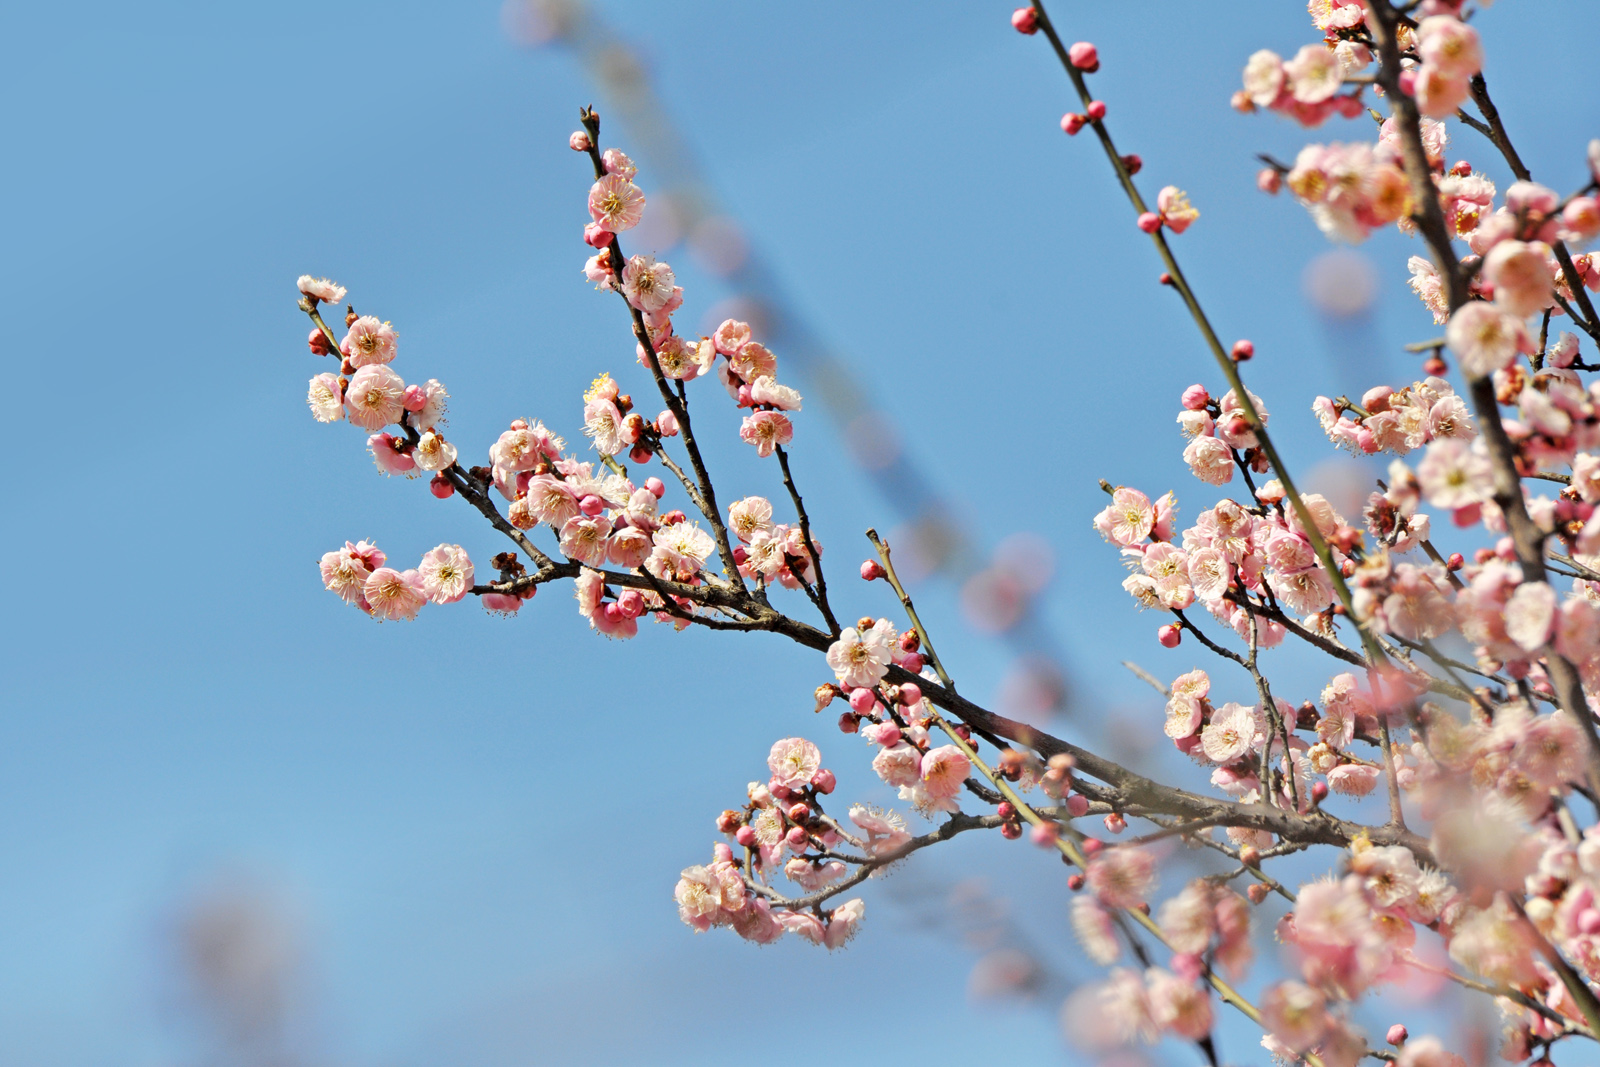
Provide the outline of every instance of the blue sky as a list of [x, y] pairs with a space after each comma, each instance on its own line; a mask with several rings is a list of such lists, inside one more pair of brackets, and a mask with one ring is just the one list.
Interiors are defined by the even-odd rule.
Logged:
[[[945, 907], [919, 908], [974, 878], [1006, 898], [1028, 944], [1070, 973], [1062, 871], [1025, 847], [967, 839], [868, 889], [866, 933], [835, 958], [793, 943], [762, 951], [678, 925], [669, 895], [678, 868], [705, 859], [715, 812], [736, 802], [776, 737], [811, 734], [849, 797], [884, 800], [859, 744], [810, 714], [821, 663], [774, 638], [646, 630], [626, 647], [590, 634], [562, 589], [546, 589], [515, 621], [492, 620], [469, 604], [378, 627], [321, 590], [313, 563], [346, 538], [371, 537], [400, 560], [450, 540], [484, 561], [501, 547], [466, 508], [375, 473], [355, 431], [313, 423], [301, 398], [314, 370], [292, 284], [302, 271], [330, 275], [401, 331], [400, 373], [450, 387], [452, 438], [476, 458], [512, 417], [538, 416], [575, 438], [581, 390], [597, 372], [635, 373], [626, 320], [580, 279], [585, 163], [564, 147], [579, 105], [599, 98], [582, 67], [560, 48], [520, 49], [501, 32], [498, 3], [157, 4], [14, 5], [0, 13], [0, 72], [10, 157], [0, 176], [11, 439], [23, 450], [1, 534], [12, 566], [0, 756], [0, 1065], [188, 1064], [207, 1042], [173, 961], [172, 930], [193, 902], [248, 885], [296, 932], [295, 1042], [314, 1063], [734, 1062], [749, 1019], [812, 1012], [849, 1038], [839, 1062], [954, 1059], [1005, 1046], [1046, 1061], [1062, 1058], [1051, 1011], [972, 1006], [963, 991], [974, 952]], [[1189, 647], [1165, 653], [1120, 591], [1116, 557], [1089, 530], [1100, 478], [1177, 491], [1190, 516], [1212, 502], [1182, 466], [1174, 416], [1181, 388], [1216, 375], [1091, 142], [1056, 130], [1068, 87], [1043, 45], [1009, 30], [1006, 4], [645, 5], [597, 5], [637, 45], [705, 172], [812, 325], [846, 356], [985, 544], [1022, 529], [1048, 537], [1060, 562], [1044, 613], [1064, 644], [1078, 699], [1068, 729], [1137, 750], [1157, 722], [1150, 693], [1110, 664], [1130, 656], [1168, 678], [1198, 663]], [[1306, 140], [1368, 138], [1364, 125], [1315, 132], [1226, 109], [1244, 58], [1258, 46], [1290, 54], [1313, 35], [1299, 3], [1239, 10], [1072, 4], [1056, 13], [1065, 37], [1097, 41], [1105, 67], [1094, 79], [1120, 143], [1145, 158], [1144, 188], [1183, 185], [1204, 216], [1176, 245], [1221, 334], [1256, 341], [1249, 377], [1301, 469], [1329, 456], [1307, 408], [1312, 394], [1409, 381], [1416, 364], [1399, 347], [1435, 331], [1403, 285], [1408, 242], [1387, 234], [1363, 246], [1381, 285], [1365, 325], [1332, 327], [1305, 303], [1300, 273], [1326, 246], [1298, 206], [1253, 191], [1256, 150], [1288, 157]], [[1536, 177], [1576, 186], [1600, 105], [1577, 93], [1600, 32], [1577, 0], [1497, 7], [1484, 18], [1491, 86]], [[887, 510], [811, 406], [798, 422], [795, 468], [834, 572], [842, 615], [891, 612], [882, 590], [846, 579]], [[966, 630], [953, 589], [933, 580], [915, 592], [965, 692], [990, 696], [1008, 665], [1004, 645]], [[706, 386], [700, 432], [725, 497], [782, 491], [774, 471], [735, 439], [736, 417]], [[691, 322], [730, 293], [677, 251]], [[1313, 696], [1321, 665], [1285, 655], [1282, 674]], [[1487, 148], [1463, 131], [1454, 150], [1504, 178]], [[911, 1025], [859, 1026], [888, 1003]]]

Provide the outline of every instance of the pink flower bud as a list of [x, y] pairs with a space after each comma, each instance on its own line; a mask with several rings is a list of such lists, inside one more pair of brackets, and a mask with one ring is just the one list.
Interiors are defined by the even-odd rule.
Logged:
[[1107, 112], [1107, 108], [1104, 102], [1100, 100], [1095, 100], [1090, 102], [1086, 109], [1087, 116], [1090, 120], [1099, 121], [1103, 119]]
[[1082, 842], [1080, 847], [1084, 855], [1088, 857], [1092, 857], [1096, 855], [1105, 848], [1104, 843], [1094, 838], [1085, 838]]
[[1028, 36], [1036, 33], [1038, 28], [1038, 17], [1037, 12], [1032, 6], [1016, 8], [1011, 17], [1011, 24], [1018, 32]]
[[1253, 845], [1246, 845], [1239, 851], [1239, 859], [1242, 864], [1251, 867], [1259, 867], [1261, 860], [1261, 855], [1258, 848]]
[[1358, 118], [1366, 112], [1366, 106], [1357, 95], [1341, 95], [1333, 98], [1333, 103], [1336, 109], [1341, 116], [1348, 119]]
[[1313, 800], [1319, 803], [1326, 799], [1329, 792], [1328, 784], [1324, 781], [1318, 781], [1313, 784], [1311, 792]]
[[455, 493], [455, 486], [443, 474], [436, 474], [430, 481], [429, 485], [430, 491], [436, 498], [446, 499]]
[[1049, 848], [1054, 847], [1059, 837], [1059, 825], [1046, 821], [1033, 826], [1030, 832], [1030, 840], [1037, 846]]
[[1073, 66], [1088, 73], [1093, 73], [1099, 69], [1099, 61], [1096, 47], [1090, 42], [1076, 42], [1068, 50], [1069, 60]]
[[742, 824], [741, 814], [733, 810], [724, 810], [717, 818], [716, 825], [719, 832], [726, 834], [735, 834]]
[[786, 803], [795, 798], [796, 794], [786, 785], [774, 779], [768, 782], [768, 790], [771, 795], [778, 800]]
[[652, 459], [653, 455], [649, 448], [642, 444], [636, 444], [629, 450], [629, 457], [630, 461], [637, 465], [643, 465], [648, 463]]
[[1139, 229], [1148, 234], [1154, 234], [1161, 228], [1162, 220], [1160, 216], [1152, 212], [1147, 211], [1140, 214], [1137, 220], [1137, 225]]
[[1414, 96], [1417, 76], [1417, 72], [1415, 68], [1402, 70], [1398, 79], [1400, 91], [1405, 95]]
[[757, 837], [755, 832], [752, 827], [746, 825], [738, 828], [735, 834], [735, 839], [741, 846], [748, 847], [754, 847], [757, 843]]
[[821, 768], [811, 777], [811, 783], [816, 792], [823, 795], [831, 794], [836, 787], [836, 777], [833, 771], [826, 768]]
[[1386, 1040], [1391, 1046], [1399, 1047], [1403, 1045], [1409, 1036], [1407, 1028], [1402, 1024], [1397, 1023], [1391, 1026], [1388, 1030], [1386, 1036]]
[[636, 589], [627, 589], [620, 594], [617, 599], [617, 604], [622, 614], [627, 618], [637, 618], [644, 612], [644, 600], [641, 592]]
[[663, 410], [657, 418], [655, 425], [658, 433], [664, 437], [674, 437], [678, 435], [680, 430], [677, 419], [670, 410]]
[[1282, 180], [1280, 173], [1276, 169], [1268, 167], [1258, 172], [1256, 183], [1260, 191], [1270, 194], [1276, 194], [1281, 190]]
[[896, 660], [899, 666], [914, 674], [920, 673], [925, 664], [925, 658], [919, 653], [913, 653]]
[[852, 709], [861, 714], [866, 714], [872, 711], [876, 703], [876, 696], [873, 690], [867, 687], [858, 687], [851, 692], [848, 699]]
[[736, 564], [743, 567], [749, 557], [748, 551], [742, 544], [738, 544], [733, 547], [733, 553]]
[[422, 387], [417, 385], [408, 385], [404, 391], [402, 398], [403, 407], [410, 412], [419, 412], [427, 405], [428, 397], [426, 390]]
[[859, 728], [859, 720], [853, 712], [845, 712], [840, 715], [838, 722], [838, 726], [841, 732], [847, 734], [852, 734], [858, 732]]
[[737, 392], [736, 402], [736, 406], [740, 408], [747, 408], [752, 406], [752, 399], [750, 386], [747, 384], [741, 384]]
[[914, 683], [908, 683], [900, 687], [899, 700], [902, 705], [913, 706], [921, 700], [923, 695], [919, 686]]
[[879, 562], [875, 560], [867, 560], [862, 563], [860, 569], [860, 576], [863, 581], [873, 581], [886, 577], [886, 572]]
[[591, 142], [588, 133], [584, 130], [573, 131], [569, 138], [569, 145], [573, 151], [587, 152], [591, 146]]
[[1457, 552], [1451, 554], [1447, 560], [1447, 569], [1453, 572], [1462, 569], [1465, 565], [1465, 559], [1461, 553]]
[[1178, 626], [1171, 624], [1165, 624], [1158, 628], [1158, 642], [1165, 648], [1176, 648], [1181, 642], [1181, 632]]
[[1089, 807], [1089, 800], [1081, 794], [1073, 794], [1066, 800], [1066, 807], [1070, 816], [1077, 818], [1087, 814]]
[[310, 332], [308, 339], [309, 348], [312, 353], [319, 356], [325, 356], [330, 354], [332, 350], [326, 336], [320, 328], [313, 328]]
[[1021, 837], [1022, 831], [1020, 824], [1013, 822], [1002, 823], [1000, 828], [1002, 836], [1008, 840], [1015, 840]]
[[1199, 980], [1204, 972], [1202, 957], [1196, 953], [1175, 953], [1171, 959], [1170, 968], [1175, 975], [1187, 981], [1194, 982]]
[[796, 826], [791, 828], [786, 835], [786, 839], [790, 847], [797, 852], [803, 852], [809, 845], [809, 835], [804, 828]]
[[1194, 384], [1184, 390], [1181, 400], [1182, 407], [1187, 410], [1203, 410], [1211, 400], [1208, 392], [1203, 385]]
[[1061, 129], [1069, 136], [1075, 136], [1087, 122], [1086, 116], [1075, 113], [1065, 113], [1060, 122]]
[[1255, 352], [1253, 342], [1246, 339], [1241, 339], [1232, 345], [1231, 356], [1235, 362], [1247, 361], [1252, 358]]
[[1008, 820], [1015, 818], [1017, 813], [1015, 807], [1008, 801], [1001, 801], [997, 806], [996, 813], [1000, 818]]
[[1265, 884], [1259, 883], [1253, 883], [1246, 889], [1246, 895], [1252, 904], [1259, 905], [1264, 902], [1269, 892], [1268, 888]]
[[612, 233], [599, 227], [596, 223], [591, 222], [584, 227], [583, 238], [584, 242], [592, 247], [599, 249], [609, 247], [612, 237]]
[[1067, 882], [1069, 890], [1076, 892], [1081, 890], [1085, 884], [1085, 875], [1079, 872], [1075, 872], [1068, 877]]
[[1120, 834], [1125, 830], [1127, 825], [1125, 819], [1120, 813], [1114, 812], [1105, 815], [1104, 824], [1109, 832], [1113, 834]]
[[788, 811], [788, 817], [793, 821], [797, 823], [803, 823], [811, 816], [811, 810], [809, 806], [802, 801], [791, 806]]
[[659, 499], [664, 495], [665, 489], [665, 485], [662, 480], [656, 477], [651, 477], [645, 480], [644, 486], [652, 495]]
[[1591, 935], [1600, 930], [1600, 910], [1592, 907], [1582, 910], [1577, 919], [1578, 928], [1582, 933]]
[[891, 722], [887, 722], [863, 728], [863, 735], [886, 748], [892, 748], [901, 741], [903, 736], [898, 726]]
[[598, 496], [590, 494], [584, 496], [578, 503], [579, 509], [584, 515], [592, 517], [601, 513], [605, 508], [605, 502]]
[[1137, 175], [1142, 169], [1142, 157], [1135, 153], [1130, 153], [1120, 157], [1124, 168], [1130, 176]]

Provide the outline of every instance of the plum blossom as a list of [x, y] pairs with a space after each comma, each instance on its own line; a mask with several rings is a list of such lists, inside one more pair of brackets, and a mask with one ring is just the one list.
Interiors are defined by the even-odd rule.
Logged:
[[798, 790], [809, 784], [812, 777], [820, 768], [820, 752], [815, 744], [802, 738], [792, 737], [775, 742], [769, 754], [767, 762], [775, 784]]
[[858, 804], [851, 807], [848, 814], [851, 821], [868, 835], [867, 848], [872, 855], [880, 858], [896, 854], [912, 839], [902, 817], [891, 811], [884, 811], [872, 806]]
[[326, 553], [320, 558], [319, 569], [325, 587], [347, 602], [359, 606], [364, 604], [364, 588], [367, 579], [375, 569], [383, 566], [386, 557], [382, 551], [367, 541], [361, 541], [356, 543], [346, 542], [342, 549]]
[[1203, 436], [1192, 439], [1184, 450], [1183, 459], [1197, 478], [1210, 485], [1223, 485], [1231, 481], [1234, 474], [1234, 465], [1231, 452], [1224, 442], [1215, 437]]
[[647, 255], [634, 255], [629, 258], [622, 272], [622, 290], [629, 303], [643, 312], [654, 312], [664, 307], [674, 297], [675, 277], [671, 267]]
[[314, 278], [309, 275], [301, 275], [296, 282], [300, 292], [312, 301], [336, 304], [344, 302], [347, 292], [346, 288], [324, 278]]
[[389, 363], [395, 358], [397, 334], [389, 323], [383, 322], [372, 316], [361, 316], [350, 325], [346, 337], [341, 343], [341, 350], [352, 366], [357, 367]]
[[1494, 305], [1473, 300], [1462, 306], [1451, 316], [1446, 329], [1447, 342], [1460, 361], [1462, 369], [1469, 377], [1483, 377], [1508, 366], [1519, 353], [1532, 354], [1533, 348], [1524, 323], [1521, 318]]
[[473, 587], [474, 567], [465, 550], [459, 545], [441, 544], [424, 555], [418, 569], [422, 582], [422, 590], [436, 605], [461, 601]]
[[827, 652], [827, 661], [841, 684], [851, 687], [876, 686], [884, 677], [892, 660], [894, 643], [899, 636], [889, 620], [880, 618], [868, 629], [861, 631], [854, 627], [847, 627], [842, 630], [838, 639], [831, 644]]
[[373, 364], [359, 368], [351, 378], [344, 395], [345, 411], [350, 422], [364, 429], [378, 430], [399, 420], [403, 411], [402, 399], [405, 389], [404, 381], [384, 364]]
[[1436, 440], [1430, 445], [1416, 472], [1423, 493], [1429, 504], [1443, 509], [1455, 509], [1480, 502], [1490, 496], [1492, 471], [1487, 457], [1467, 441], [1457, 438]]
[[772, 455], [776, 447], [789, 444], [793, 436], [792, 424], [787, 417], [775, 411], [762, 410], [752, 413], [743, 420], [739, 433], [742, 440], [756, 447], [758, 455], [764, 458]]
[[1224, 705], [1214, 713], [1211, 721], [1201, 732], [1201, 747], [1208, 759], [1219, 764], [1232, 763], [1252, 750], [1259, 727], [1256, 709], [1231, 702]]
[[919, 805], [935, 810], [948, 812], [958, 810], [957, 798], [971, 770], [971, 764], [962, 751], [951, 744], [932, 749], [921, 757], [920, 784], [914, 788]]
[[1112, 503], [1096, 515], [1094, 522], [1095, 527], [1105, 539], [1119, 545], [1128, 546], [1139, 544], [1151, 534], [1156, 518], [1156, 510], [1146, 495], [1138, 490], [1120, 486], [1112, 493]]
[[429, 598], [425, 590], [422, 577], [417, 570], [398, 571], [388, 567], [379, 567], [368, 576], [363, 587], [363, 594], [373, 616], [381, 620], [412, 620]]
[[1143, 848], [1123, 846], [1104, 850], [1090, 861], [1087, 871], [1087, 884], [1103, 905], [1112, 908], [1132, 908], [1144, 903], [1155, 884], [1155, 858]]
[[645, 197], [626, 175], [611, 173], [596, 181], [591, 188], [588, 199], [589, 210], [596, 226], [607, 232], [620, 233], [632, 228], [640, 221], [645, 203]]
[[308, 389], [307, 401], [315, 420], [324, 423], [338, 421], [344, 417], [344, 402], [339, 377], [331, 373], [322, 373], [311, 378]]

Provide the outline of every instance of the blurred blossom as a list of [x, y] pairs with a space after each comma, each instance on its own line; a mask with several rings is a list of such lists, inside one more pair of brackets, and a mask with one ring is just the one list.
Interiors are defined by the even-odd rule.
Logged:
[[1003, 714], [1030, 724], [1041, 725], [1065, 707], [1068, 689], [1065, 676], [1052, 661], [1039, 657], [1023, 656], [1013, 661], [1001, 681], [994, 700]]
[[700, 221], [694, 228], [690, 238], [691, 250], [698, 264], [711, 273], [721, 277], [732, 275], [744, 265], [748, 256], [748, 246], [742, 231], [736, 220], [726, 216], [714, 216]]
[[1337, 248], [1318, 255], [1307, 264], [1303, 274], [1303, 289], [1306, 297], [1320, 313], [1331, 317], [1348, 318], [1366, 314], [1372, 307], [1377, 291], [1376, 271], [1370, 259], [1361, 252], [1346, 248]]
[[968, 993], [971, 998], [981, 1000], [1030, 997], [1038, 990], [1043, 974], [1039, 961], [1029, 954], [1017, 948], [999, 948], [984, 955], [974, 965], [968, 979]]
[[569, 33], [579, 13], [577, 6], [572, 0], [505, 0], [501, 9], [501, 22], [503, 30], [514, 43], [526, 47], [542, 46]]

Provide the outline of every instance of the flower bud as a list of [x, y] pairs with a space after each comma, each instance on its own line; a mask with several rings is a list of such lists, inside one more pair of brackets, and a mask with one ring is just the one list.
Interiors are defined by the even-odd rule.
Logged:
[[757, 843], [757, 837], [753, 828], [747, 825], [743, 825], [738, 828], [735, 833], [735, 839], [741, 846], [748, 847], [754, 847]]
[[597, 495], [589, 494], [580, 499], [578, 505], [580, 510], [584, 515], [592, 517], [601, 513], [605, 508], [605, 502]]
[[1269, 892], [1268, 887], [1262, 883], [1253, 883], [1246, 889], [1246, 895], [1252, 904], [1259, 905], [1264, 902]]
[[1252, 342], [1246, 339], [1241, 339], [1232, 346], [1231, 355], [1234, 362], [1244, 362], [1252, 358], [1255, 350]]
[[1437, 377], [1441, 377], [1447, 374], [1449, 370], [1448, 363], [1441, 357], [1436, 355], [1423, 362], [1422, 369], [1425, 374]]
[[1039, 847], [1054, 848], [1061, 832], [1058, 824], [1046, 821], [1033, 826], [1030, 832], [1031, 842]]
[[1001, 835], [1008, 840], [1015, 840], [1021, 837], [1022, 833], [1022, 829], [1020, 824], [1016, 822], [1006, 822], [1000, 825]]
[[789, 845], [795, 852], [803, 852], [809, 847], [809, 835], [803, 827], [796, 826], [791, 828], [785, 838]]
[[1081, 794], [1074, 794], [1067, 798], [1066, 805], [1069, 815], [1074, 818], [1081, 817], [1087, 814], [1089, 807], [1089, 800]]
[[1074, 67], [1087, 73], [1093, 73], [1099, 69], [1099, 61], [1096, 47], [1090, 42], [1076, 42], [1068, 50], [1069, 60]]
[[1076, 892], [1082, 889], [1086, 880], [1084, 874], [1080, 872], [1075, 872], [1068, 877], [1067, 882], [1069, 890]]
[[1409, 1036], [1407, 1028], [1402, 1024], [1397, 1023], [1391, 1026], [1388, 1030], [1386, 1036], [1386, 1040], [1391, 1046], [1399, 1047], [1403, 1045]]
[[1094, 121], [1099, 121], [1103, 119], [1107, 112], [1107, 108], [1104, 102], [1100, 100], [1092, 100], [1086, 109], [1087, 118]]
[[585, 244], [598, 249], [603, 249], [608, 247], [613, 236], [611, 232], [603, 229], [596, 223], [585, 224], [583, 231], [583, 239]]
[[913, 629], [907, 631], [900, 636], [899, 641], [899, 647], [906, 653], [916, 652], [920, 645], [920, 637], [917, 630]]
[[571, 133], [569, 140], [569, 145], [573, 151], [586, 152], [593, 146], [588, 134], [585, 130], [579, 130]]
[[655, 424], [657, 432], [664, 437], [675, 437], [680, 433], [679, 422], [670, 410], [663, 410], [657, 418]]
[[836, 775], [830, 770], [822, 767], [811, 777], [811, 784], [818, 794], [830, 795], [836, 787]]
[[868, 687], [858, 687], [851, 692], [848, 699], [852, 709], [860, 714], [867, 714], [872, 711], [877, 702], [875, 691]]
[[908, 683], [899, 687], [899, 702], [906, 706], [913, 706], [922, 700], [923, 695], [919, 686], [914, 683]]
[[742, 817], [740, 812], [733, 810], [725, 810], [718, 816], [716, 824], [718, 831], [725, 834], [735, 834], [742, 825]]
[[686, 521], [686, 516], [681, 509], [672, 509], [661, 516], [660, 523], [664, 526], [670, 526], [680, 524]]
[[636, 444], [629, 450], [629, 457], [630, 461], [637, 465], [643, 465], [648, 463], [652, 459], [653, 454], [649, 448], [642, 444]]
[[1197, 383], [1185, 389], [1181, 398], [1181, 405], [1185, 410], [1196, 411], [1204, 410], [1211, 400], [1208, 392], [1203, 385]]
[[1256, 182], [1258, 189], [1263, 192], [1275, 195], [1280, 191], [1282, 184], [1282, 177], [1275, 168], [1267, 167], [1258, 172]]
[[803, 824], [811, 817], [811, 810], [809, 806], [802, 801], [791, 806], [788, 810], [787, 814], [791, 821]]
[[442, 474], [437, 474], [430, 480], [429, 487], [430, 491], [437, 499], [446, 499], [455, 493], [454, 484]]
[[1313, 784], [1311, 792], [1312, 797], [1315, 802], [1319, 803], [1327, 798], [1329, 791], [1328, 784], [1324, 781], [1318, 781]]
[[1140, 230], [1148, 234], [1154, 234], [1162, 227], [1162, 217], [1152, 212], [1147, 211], [1138, 215], [1137, 225]]
[[1001, 819], [1010, 820], [1015, 818], [1017, 813], [1015, 807], [1008, 801], [1003, 801], [997, 806], [996, 813]]
[[1028, 36], [1036, 33], [1038, 28], [1038, 18], [1037, 11], [1031, 6], [1016, 8], [1011, 16], [1011, 24], [1018, 32]]
[[1060, 124], [1062, 131], [1070, 136], [1075, 136], [1087, 122], [1087, 117], [1081, 114], [1069, 112], [1063, 115]]
[[1158, 641], [1162, 646], [1170, 649], [1178, 646], [1181, 641], [1181, 630], [1174, 624], [1165, 624], [1158, 628]]
[[320, 328], [314, 328], [310, 331], [308, 342], [310, 350], [314, 355], [323, 356], [331, 354], [332, 349], [326, 336]]
[[867, 560], [862, 563], [860, 569], [860, 576], [863, 581], [873, 581], [886, 577], [886, 572], [879, 562], [875, 560]]
[[896, 660], [899, 666], [914, 674], [920, 673], [924, 666], [925, 662], [925, 658], [919, 654], [910, 654], [901, 659]]
[[1120, 157], [1123, 167], [1130, 176], [1137, 175], [1142, 169], [1142, 157], [1135, 153], [1130, 153]]
[[859, 728], [859, 721], [855, 714], [851, 712], [845, 712], [840, 715], [838, 722], [838, 726], [841, 732], [847, 734], [852, 734], [858, 732]]
[[1247, 845], [1240, 849], [1239, 855], [1239, 859], [1242, 864], [1249, 867], [1259, 867], [1261, 860], [1261, 855], [1258, 849], [1253, 845]]
[[616, 602], [623, 616], [630, 619], [639, 617], [644, 612], [644, 600], [641, 592], [636, 589], [626, 589], [619, 595]]
[[1104, 843], [1097, 839], [1093, 838], [1085, 838], [1082, 842], [1080, 847], [1085, 856], [1092, 857], [1100, 852], [1105, 848]]
[[1111, 812], [1104, 817], [1104, 824], [1109, 832], [1113, 834], [1120, 834], [1126, 829], [1127, 825], [1125, 818], [1119, 813], [1115, 812]]

